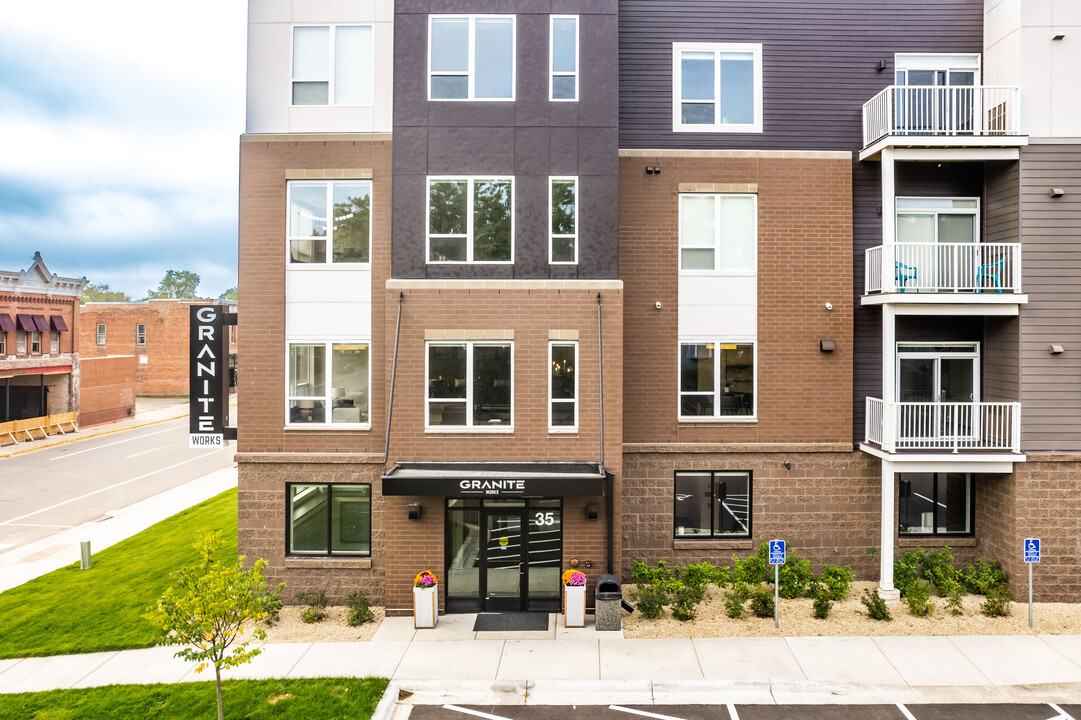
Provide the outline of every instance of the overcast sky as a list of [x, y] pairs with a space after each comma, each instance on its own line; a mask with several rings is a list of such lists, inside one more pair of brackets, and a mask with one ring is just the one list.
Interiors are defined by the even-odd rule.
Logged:
[[25, 270], [38, 249], [52, 273], [106, 283], [139, 299], [170, 269], [193, 271], [202, 277], [199, 295], [216, 296], [237, 283], [238, 136], [243, 132], [246, 19], [245, 0], [188, 0], [178, 4], [130, 0], [27, 2], [0, 0], [0, 270]]

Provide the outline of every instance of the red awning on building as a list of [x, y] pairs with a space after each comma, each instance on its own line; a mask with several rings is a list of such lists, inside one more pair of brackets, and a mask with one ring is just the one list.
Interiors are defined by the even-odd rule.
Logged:
[[32, 332], [36, 330], [36, 327], [30, 314], [17, 314], [17, 325], [20, 330], [28, 332]]
[[49, 322], [44, 315], [33, 315], [32, 318], [37, 330], [46, 333], [50, 331], [50, 327]]
[[10, 316], [6, 313], [0, 313], [0, 332], [10, 332], [15, 330], [15, 325]]
[[72, 365], [62, 365], [60, 366], [37, 367], [10, 369], [0, 371], [0, 379], [10, 378], [18, 376], [37, 375], [47, 376], [51, 375], [68, 374], [72, 372]]
[[50, 318], [53, 331], [54, 330], [60, 332], [68, 332], [69, 330], [63, 317], [62, 316], [52, 315]]

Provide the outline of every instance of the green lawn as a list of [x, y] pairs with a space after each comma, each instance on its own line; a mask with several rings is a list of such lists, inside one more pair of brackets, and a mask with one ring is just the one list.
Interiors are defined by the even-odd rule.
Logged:
[[[103, 718], [140, 718], [168, 720], [206, 720], [216, 718], [216, 696], [213, 682], [169, 685], [123, 685], [86, 689], [0, 695], [0, 717], [30, 720], [99, 720]], [[369, 720], [387, 685], [386, 679], [318, 678], [291, 680], [227, 681], [223, 682], [223, 710], [226, 718], [273, 719]]]
[[[234, 489], [169, 518], [134, 536], [94, 555], [92, 569], [83, 572], [76, 563], [0, 594], [0, 658], [55, 655], [147, 647], [153, 645], [162, 633], [141, 616], [173, 582], [172, 571], [198, 562], [198, 554], [193, 546], [202, 534], [211, 530], [221, 530], [223, 541], [222, 554], [236, 553], [237, 519], [237, 493]], [[0, 705], [0, 717], [16, 717], [5, 713]]]

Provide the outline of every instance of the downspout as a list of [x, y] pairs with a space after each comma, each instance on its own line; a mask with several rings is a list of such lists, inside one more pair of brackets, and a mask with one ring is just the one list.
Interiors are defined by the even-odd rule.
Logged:
[[386, 466], [389, 456], [389, 451], [393, 406], [397, 361], [399, 345], [402, 310], [404, 299], [404, 292], [400, 292], [398, 309], [394, 350], [392, 368], [392, 377], [389, 401], [388, 402], [388, 414], [386, 426], [385, 441], [385, 449], [383, 465], [384, 473], [386, 470]]
[[603, 471], [605, 461], [604, 430], [604, 396], [603, 373], [603, 341], [601, 307], [601, 295], [598, 291], [597, 297], [598, 337], [599, 386], [600, 394], [600, 469]]
[[614, 475], [604, 470], [605, 455], [603, 366], [603, 335], [601, 305], [601, 295], [598, 291], [597, 298], [598, 322], [598, 346], [600, 409], [600, 470], [605, 473], [606, 482], [605, 487], [606, 503], [607, 545], [607, 570], [608, 574], [613, 574], [614, 534]]

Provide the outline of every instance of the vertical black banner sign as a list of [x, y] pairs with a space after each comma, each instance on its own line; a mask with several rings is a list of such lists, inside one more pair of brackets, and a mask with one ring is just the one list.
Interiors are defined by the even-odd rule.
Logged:
[[228, 398], [226, 378], [228, 371], [228, 348], [224, 326], [224, 310], [223, 306], [203, 305], [192, 305], [190, 309], [189, 426], [189, 448], [218, 448], [224, 446], [224, 430]]

